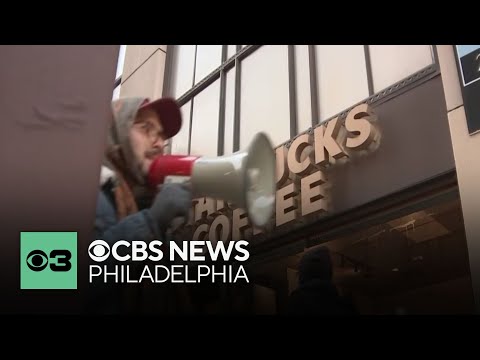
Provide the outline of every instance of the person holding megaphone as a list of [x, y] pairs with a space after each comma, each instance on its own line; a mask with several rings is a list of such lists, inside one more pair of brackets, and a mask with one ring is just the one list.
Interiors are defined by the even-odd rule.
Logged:
[[[178, 133], [182, 125], [182, 119], [179, 107], [174, 99], [164, 98], [153, 101], [143, 97], [120, 98], [112, 102], [112, 122], [109, 128], [107, 146], [100, 174], [100, 189], [97, 200], [94, 234], [95, 239], [101, 239], [112, 245], [119, 240], [133, 241], [138, 240], [148, 241], [157, 240], [165, 242], [164, 236], [173, 219], [179, 217], [187, 219], [192, 205], [190, 186], [185, 183], [172, 183], [160, 185], [155, 188], [149, 187], [147, 183], [148, 172], [153, 160], [162, 155], [167, 141]], [[114, 313], [125, 311], [124, 301], [125, 293], [121, 286], [92, 286], [87, 295], [87, 312]], [[136, 310], [130, 307], [127, 311]]]
[[[148, 241], [157, 240], [167, 243], [166, 232], [176, 218], [181, 217], [187, 223], [193, 198], [208, 197], [224, 200], [246, 210], [251, 223], [258, 227], [266, 226], [270, 220], [274, 211], [275, 191], [275, 155], [269, 139], [264, 133], [257, 133], [247, 149], [230, 155], [211, 158], [189, 155], [163, 155], [166, 141], [178, 133], [182, 125], [182, 119], [180, 109], [176, 101], [169, 98], [163, 98], [153, 101], [142, 97], [120, 98], [112, 102], [113, 120], [109, 130], [108, 142], [100, 177], [100, 190], [97, 203], [95, 226], [95, 238], [103, 240], [112, 245], [119, 240], [133, 241], [138, 240]], [[120, 310], [121, 304], [107, 304], [115, 312]]]
[[129, 240], [146, 240], [161, 239], [163, 234], [175, 217], [188, 217], [191, 204], [191, 193], [188, 184], [164, 184], [160, 190], [147, 187], [147, 178], [150, 166], [155, 158], [163, 154], [166, 141], [176, 135], [182, 126], [182, 120], [180, 110], [176, 102], [172, 99], [167, 98], [151, 101], [147, 98], [136, 97], [119, 99], [112, 102], [113, 120], [110, 130], [105, 162], [101, 170], [101, 189], [97, 203], [97, 216], [95, 226], [97, 236], [106, 241], [114, 242], [120, 239]]

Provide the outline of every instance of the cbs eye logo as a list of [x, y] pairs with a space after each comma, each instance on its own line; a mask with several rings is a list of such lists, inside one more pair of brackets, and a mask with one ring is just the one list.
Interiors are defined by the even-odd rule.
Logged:
[[97, 262], [102, 262], [108, 258], [110, 254], [110, 250], [109, 246], [105, 241], [101, 240], [94, 240], [90, 245], [88, 249], [88, 252], [91, 259]]
[[[47, 257], [46, 253], [41, 250], [34, 250], [30, 252], [27, 256], [27, 266], [33, 271], [37, 272], [42, 271], [49, 265], [51, 270], [54, 271], [64, 272], [70, 270], [72, 266], [70, 261], [71, 257], [71, 252], [67, 250], [61, 249], [56, 250], [52, 250], [49, 255], [49, 257]], [[53, 263], [48, 260], [52, 259], [56, 260]]]
[[22, 232], [20, 238], [20, 289], [77, 289], [77, 232]]

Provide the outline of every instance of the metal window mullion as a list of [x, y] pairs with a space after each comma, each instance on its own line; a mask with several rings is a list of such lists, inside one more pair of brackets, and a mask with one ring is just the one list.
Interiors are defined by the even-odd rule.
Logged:
[[319, 115], [319, 109], [318, 86], [317, 71], [316, 60], [316, 56], [315, 45], [308, 45], [309, 55], [310, 79], [311, 108], [312, 118], [312, 126], [316, 125], [320, 122]]
[[235, 61], [235, 90], [234, 113], [234, 123], [233, 146], [233, 152], [238, 151], [240, 146], [240, 110], [241, 100], [240, 102], [241, 96], [241, 63], [238, 58]]
[[[189, 128], [188, 147], [188, 154], [192, 153], [191, 152], [191, 143], [192, 129], [193, 121], [194, 101], [194, 97], [192, 97], [191, 100], [191, 106], [189, 124], [190, 124]], [[197, 55], [198, 45], [195, 45], [194, 66], [194, 68], [192, 80], [192, 88], [195, 84], [196, 67], [197, 59]]]
[[234, 67], [237, 61], [238, 60], [242, 60], [251, 54], [263, 45], [249, 45], [241, 50], [241, 51], [229, 59], [223, 64], [209, 74], [199, 82], [177, 99], [180, 106], [181, 106], [188, 102], [192, 98], [220, 77], [220, 73], [222, 70], [227, 71]]
[[115, 78], [114, 86], [113, 88], [115, 89], [120, 85], [122, 80], [122, 76], [120, 75], [116, 80]]
[[367, 81], [368, 85], [368, 90], [369, 96], [373, 95], [374, 93], [374, 88], [373, 77], [371, 61], [369, 45], [364, 45], [365, 62], [366, 66]]
[[167, 96], [171, 97], [173, 96], [172, 92], [173, 62], [176, 56], [177, 47], [174, 45], [168, 45], [167, 50], [165, 57], [165, 63], [163, 83], [163, 88], [162, 95], [163, 97]]
[[290, 116], [290, 137], [292, 138], [296, 136], [298, 131], [297, 120], [297, 107], [296, 84], [296, 79], [295, 56], [295, 49], [294, 45], [288, 45], [288, 64], [289, 86], [289, 94]]
[[432, 47], [434, 59], [434, 64], [439, 70], [440, 68], [438, 53], [437, 45], [431, 45]]
[[[223, 155], [224, 151], [225, 133], [225, 119], [226, 97], [226, 72], [222, 69], [220, 73], [220, 87], [219, 110], [218, 135], [217, 140], [218, 138], [217, 149], [217, 155], [219, 156]], [[228, 52], [228, 45], [223, 45], [222, 54], [222, 64], [224, 63], [228, 55], [227, 50]]]

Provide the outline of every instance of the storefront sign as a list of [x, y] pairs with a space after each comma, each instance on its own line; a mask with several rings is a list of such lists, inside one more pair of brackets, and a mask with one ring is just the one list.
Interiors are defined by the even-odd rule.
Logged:
[[[310, 214], [320, 215], [329, 212], [329, 204], [328, 187], [333, 186], [328, 179], [328, 169], [333, 166], [348, 166], [348, 162], [352, 159], [358, 159], [367, 154], [378, 145], [379, 135], [376, 124], [376, 116], [371, 109], [368, 104], [361, 104], [352, 109], [344, 119], [335, 118], [296, 137], [291, 143], [289, 147], [282, 145], [276, 149], [277, 190], [276, 197], [276, 210], [272, 223], [274, 227], [286, 226]], [[245, 210], [232, 207], [222, 201], [203, 198], [196, 200], [192, 215], [194, 240], [226, 241], [230, 239], [237, 240], [247, 238], [245, 231], [250, 230], [253, 236], [265, 230], [257, 229], [251, 229]]]

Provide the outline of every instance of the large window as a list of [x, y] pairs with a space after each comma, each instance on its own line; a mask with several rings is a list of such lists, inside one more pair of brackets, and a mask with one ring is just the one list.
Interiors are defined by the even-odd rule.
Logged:
[[297, 114], [298, 131], [304, 131], [312, 126], [312, 113], [311, 100], [310, 77], [311, 70], [309, 64], [309, 50], [307, 45], [295, 45], [295, 59], [296, 89]]
[[344, 110], [350, 106], [368, 97], [368, 83], [364, 49], [363, 45], [316, 45], [316, 59], [318, 91], [319, 120], [322, 121]]
[[190, 153], [194, 155], [213, 156], [217, 155], [218, 120], [219, 115], [220, 81], [216, 80], [213, 84], [204, 90], [193, 99], [194, 103], [192, 120], [191, 141], [191, 146]]
[[222, 55], [222, 45], [197, 45], [197, 50], [195, 68], [195, 85], [203, 79], [216, 68], [221, 65]]
[[430, 45], [177, 45], [172, 47], [168, 69], [169, 80], [165, 95], [178, 99], [184, 114], [184, 126], [180, 134], [173, 139], [172, 152], [194, 152], [199, 155], [217, 155], [228, 154], [246, 147], [257, 132], [264, 131], [269, 135], [275, 145], [279, 145], [314, 126], [345, 112], [362, 101], [377, 101], [386, 96], [395, 96], [402, 87], [415, 84], [425, 76], [439, 71], [435, 62], [434, 47]]
[[290, 136], [289, 90], [287, 46], [266, 45], [261, 48], [243, 61], [241, 74], [240, 139], [240, 149], [246, 148], [257, 132], [263, 131], [269, 134], [274, 145], [279, 145], [287, 140]]
[[417, 71], [433, 63], [434, 59], [432, 47], [428, 45], [369, 45], [373, 79], [374, 91], [377, 92], [382, 90], [390, 85], [407, 77]]
[[170, 90], [170, 93], [173, 97], [178, 98], [191, 88], [194, 84], [193, 79], [195, 63], [195, 59], [196, 45], [179, 45], [175, 47], [176, 54], [174, 63], [172, 68], [167, 70], [171, 72], [173, 77], [172, 86]]

